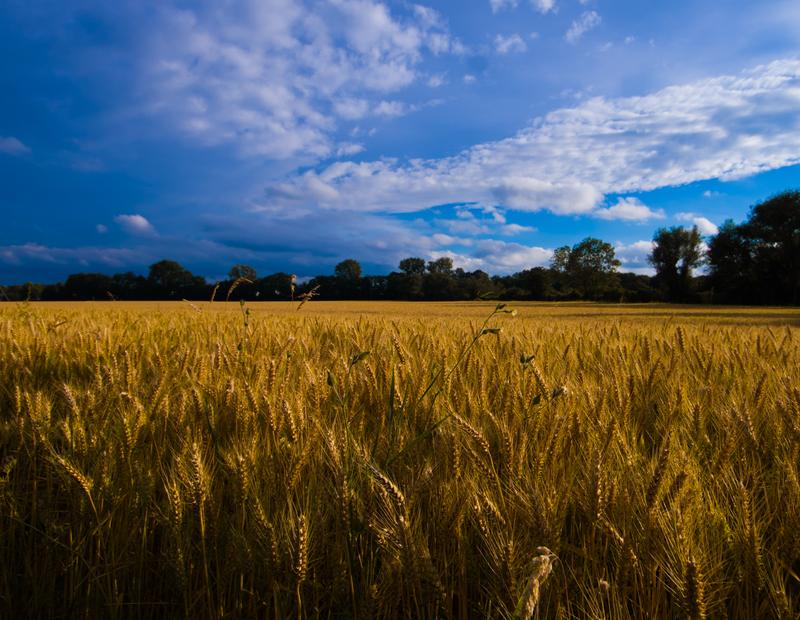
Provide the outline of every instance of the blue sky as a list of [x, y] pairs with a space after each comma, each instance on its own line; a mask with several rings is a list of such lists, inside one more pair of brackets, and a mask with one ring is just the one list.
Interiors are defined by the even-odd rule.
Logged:
[[743, 220], [751, 205], [779, 191], [800, 186], [800, 4], [796, 0], [643, 2], [630, 0], [491, 0], [382, 3], [374, 0], [162, 2], [6, 1], [0, 5], [0, 172], [0, 282], [53, 281], [77, 271], [139, 271], [163, 257], [173, 258], [211, 279], [223, 276], [232, 264], [245, 261], [264, 273], [282, 270], [305, 276], [329, 272], [340, 259], [356, 257], [370, 273], [388, 273], [404, 256], [452, 257], [457, 266], [503, 274], [548, 262], [553, 248], [593, 235], [614, 243], [625, 270], [644, 272], [653, 232], [660, 226], [697, 225], [707, 235], [726, 219]]

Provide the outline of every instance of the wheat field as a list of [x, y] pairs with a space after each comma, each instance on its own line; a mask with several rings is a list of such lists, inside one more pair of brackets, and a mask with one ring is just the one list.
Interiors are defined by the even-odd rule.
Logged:
[[800, 606], [800, 310], [559, 304], [310, 302], [306, 304], [162, 303], [5, 304], [0, 307], [0, 613], [1, 617], [550, 618], [798, 618]]

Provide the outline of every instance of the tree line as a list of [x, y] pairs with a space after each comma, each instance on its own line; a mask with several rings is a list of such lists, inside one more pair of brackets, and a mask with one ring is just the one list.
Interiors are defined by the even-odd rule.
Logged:
[[[0, 298], [7, 300], [206, 300], [211, 299], [290, 300], [312, 291], [321, 300], [469, 300], [481, 297], [524, 300], [584, 300], [642, 302], [653, 301], [793, 305], [800, 303], [800, 191], [786, 191], [754, 206], [744, 222], [727, 221], [705, 243], [697, 228], [660, 228], [655, 232], [649, 261], [656, 274], [652, 276], [617, 271], [621, 265], [611, 244], [592, 237], [555, 250], [549, 267], [535, 267], [505, 276], [492, 276], [481, 270], [468, 271], [454, 267], [451, 258], [443, 257], [427, 261], [416, 256], [400, 260], [398, 270], [386, 275], [363, 275], [361, 266], [354, 258], [337, 263], [333, 275], [320, 275], [298, 285], [294, 275], [280, 272], [260, 277], [253, 267], [241, 264], [231, 267], [227, 280], [211, 284], [173, 260], [162, 260], [150, 266], [147, 277], [130, 272], [108, 275], [100, 273], [77, 273], [56, 284], [30, 284], [0, 288]], [[703, 266], [706, 272], [700, 275], [695, 272]]]

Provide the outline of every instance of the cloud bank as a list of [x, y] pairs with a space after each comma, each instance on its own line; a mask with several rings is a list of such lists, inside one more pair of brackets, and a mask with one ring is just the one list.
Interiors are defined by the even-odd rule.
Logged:
[[734, 75], [713, 78], [663, 89], [647, 96], [611, 99], [595, 97], [575, 107], [556, 110], [507, 139], [476, 145], [454, 156], [438, 159], [401, 161], [392, 159], [362, 162], [340, 161], [320, 169], [308, 171], [268, 185], [256, 205], [257, 210], [275, 213], [305, 213], [315, 210], [341, 210], [396, 213], [411, 212], [454, 201], [498, 204], [521, 212], [547, 210], [560, 215], [595, 215], [609, 219], [644, 219], [661, 217], [657, 212], [647, 212], [630, 198], [609, 209], [601, 208], [605, 194], [623, 195], [710, 179], [735, 179], [800, 162], [800, 60], [786, 59]]

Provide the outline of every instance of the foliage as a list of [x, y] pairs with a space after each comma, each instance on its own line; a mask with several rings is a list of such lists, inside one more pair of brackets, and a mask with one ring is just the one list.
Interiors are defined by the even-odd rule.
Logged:
[[230, 270], [228, 276], [230, 280], [235, 281], [241, 279], [245, 279], [254, 282], [257, 278], [257, 270], [251, 266], [243, 264], [235, 264]]
[[337, 264], [334, 271], [336, 277], [342, 280], [342, 281], [350, 283], [358, 281], [361, 277], [362, 271], [360, 264], [354, 259], [347, 259]]
[[708, 260], [711, 273], [711, 281], [717, 298], [721, 301], [743, 303], [800, 304], [800, 191], [788, 191], [777, 195], [753, 207], [747, 220], [739, 226], [728, 220], [709, 244]]
[[553, 271], [563, 274], [567, 280], [578, 292], [582, 298], [596, 300], [611, 297], [619, 291], [615, 273], [621, 262], [616, 259], [614, 249], [612, 245], [596, 238], [588, 237], [571, 247], [565, 246], [556, 249], [551, 264]]
[[701, 236], [696, 226], [691, 229], [677, 226], [670, 228], [659, 228], [653, 236], [654, 247], [648, 258], [649, 262], [656, 270], [655, 282], [666, 290], [668, 299], [672, 301], [689, 301], [692, 291], [692, 270], [696, 269], [702, 262]]

